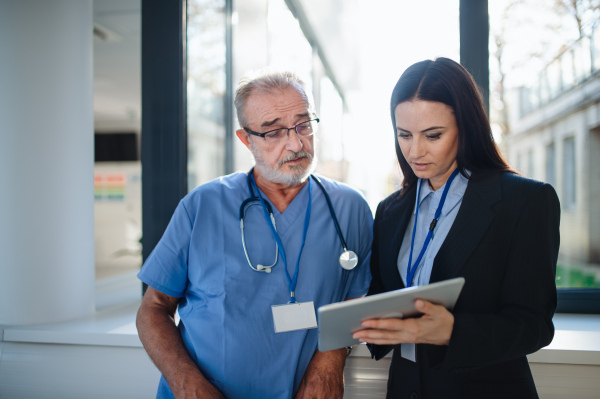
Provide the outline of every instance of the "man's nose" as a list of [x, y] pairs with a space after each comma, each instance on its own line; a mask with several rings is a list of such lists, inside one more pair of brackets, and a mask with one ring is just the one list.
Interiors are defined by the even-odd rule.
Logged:
[[292, 151], [297, 152], [303, 148], [303, 145], [301, 137], [296, 132], [295, 128], [290, 128], [291, 129], [288, 129], [287, 137], [283, 139], [286, 140], [286, 149], [288, 149]]

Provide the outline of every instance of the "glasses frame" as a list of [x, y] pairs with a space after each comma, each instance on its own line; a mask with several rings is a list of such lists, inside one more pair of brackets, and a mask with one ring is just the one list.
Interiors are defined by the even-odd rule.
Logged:
[[299, 137], [309, 137], [314, 134], [314, 129], [310, 135], [300, 135], [298, 131], [297, 130], [297, 126], [304, 123], [316, 121], [318, 123], [320, 122], [320, 118], [316, 117], [316, 118], [301, 122], [289, 128], [284, 128], [286, 127], [274, 129], [263, 133], [254, 132], [248, 128], [244, 127], [243, 128], [247, 133], [260, 137], [261, 137], [266, 140], [266, 135], [273, 132], [284, 129], [287, 129], [287, 137], [289, 137], [289, 131], [293, 129]]

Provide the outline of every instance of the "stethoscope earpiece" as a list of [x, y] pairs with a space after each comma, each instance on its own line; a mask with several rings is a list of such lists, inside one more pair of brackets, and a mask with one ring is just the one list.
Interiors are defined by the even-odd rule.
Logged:
[[256, 270], [258, 271], [262, 271], [266, 273], [271, 273], [271, 269], [273, 265], [271, 266], [264, 266], [259, 264], [259, 265], [256, 266]]

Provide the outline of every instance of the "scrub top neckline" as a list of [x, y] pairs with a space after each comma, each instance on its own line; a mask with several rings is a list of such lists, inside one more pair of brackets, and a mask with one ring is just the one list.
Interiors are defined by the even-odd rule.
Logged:
[[283, 213], [278, 210], [260, 187], [256, 186], [260, 193], [263, 199], [271, 205], [273, 214], [276, 220], [277, 230], [282, 238], [287, 235], [288, 231], [300, 218], [304, 218], [308, 201], [308, 184], [305, 184], [288, 205]]

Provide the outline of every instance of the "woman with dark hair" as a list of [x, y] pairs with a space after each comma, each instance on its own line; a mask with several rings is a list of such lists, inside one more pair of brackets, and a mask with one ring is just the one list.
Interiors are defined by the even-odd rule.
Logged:
[[460, 277], [465, 278], [465, 285], [452, 311], [424, 300], [416, 300], [415, 305], [422, 314], [419, 318], [366, 320], [354, 337], [368, 343], [373, 356], [377, 361], [394, 349], [388, 383], [388, 398], [538, 398], [526, 356], [549, 344], [554, 334], [552, 319], [556, 306], [555, 270], [559, 246], [560, 205], [554, 189], [549, 185], [519, 176], [508, 166], [497, 149], [478, 89], [471, 76], [460, 64], [445, 58], [415, 63], [402, 74], [392, 93], [391, 110], [397, 156], [404, 176], [402, 189], [380, 203], [376, 213], [371, 263], [372, 281], [368, 295]]

